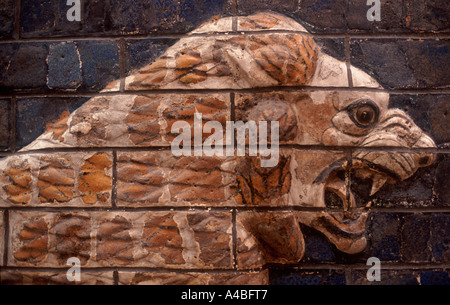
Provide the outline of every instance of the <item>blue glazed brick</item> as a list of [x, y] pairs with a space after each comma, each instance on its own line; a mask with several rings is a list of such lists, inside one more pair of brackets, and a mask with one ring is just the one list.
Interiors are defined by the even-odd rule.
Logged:
[[347, 27], [347, 22], [345, 16], [347, 9], [347, 0], [307, 0], [299, 2], [299, 10], [294, 14], [297, 19], [301, 20], [310, 32], [345, 32]]
[[127, 56], [128, 66], [127, 70], [129, 74], [138, 69], [152, 62], [159, 57], [172, 45], [178, 40], [175, 39], [137, 39], [133, 40], [128, 40], [126, 48], [127, 48]]
[[450, 181], [450, 154], [439, 154], [436, 164], [435, 181], [435, 187], [434, 189], [437, 197], [436, 201], [441, 205], [448, 206], [450, 205], [450, 190], [448, 186], [448, 181]]
[[64, 111], [72, 112], [82, 105], [89, 98], [64, 98], [21, 98], [17, 100], [17, 107], [16, 120], [17, 124], [16, 143], [17, 148], [19, 149], [29, 144], [43, 133], [46, 129], [46, 124], [58, 119], [62, 115]]
[[9, 148], [10, 144], [10, 103], [11, 103], [9, 99], [0, 99], [0, 150], [4, 150]]
[[262, 0], [258, 1], [246, 0], [237, 0], [237, 7], [239, 15], [248, 15], [260, 11], [265, 11], [269, 10], [276, 11], [282, 13], [290, 13], [294, 12], [298, 10], [298, 1], [294, 0]]
[[15, 90], [26, 90], [35, 89], [33, 90], [41, 91], [46, 88], [46, 83], [47, 65], [46, 60], [48, 52], [48, 45], [44, 43], [13, 43], [11, 44], [2, 44], [0, 50], [0, 92], [9, 92]]
[[435, 0], [431, 1], [415, 0], [405, 0], [405, 22], [407, 27], [412, 30], [417, 31], [450, 32], [450, 2], [447, 0]]
[[449, 272], [447, 271], [438, 270], [435, 270], [431, 271], [425, 271], [420, 274], [420, 280], [422, 285], [450, 285], [450, 279]]
[[271, 285], [346, 285], [346, 280], [344, 271], [338, 270], [319, 270], [321, 271], [313, 270], [271, 270], [269, 276]]
[[0, 12], [0, 38], [10, 38], [13, 36], [14, 22], [14, 12], [15, 4], [13, 0], [3, 0], [1, 1]]
[[450, 135], [448, 131], [450, 130], [450, 121], [448, 118], [450, 110], [450, 95], [442, 94], [431, 94], [409, 95], [391, 95], [390, 102], [390, 107], [401, 109], [407, 113], [422, 130], [432, 137], [436, 144], [449, 143], [450, 141]]
[[431, 242], [432, 254], [435, 261], [440, 262], [446, 263], [450, 262], [450, 215], [446, 214], [441, 215], [433, 215], [431, 219]]
[[344, 61], [345, 61], [346, 57], [345, 52], [345, 46], [344, 39], [336, 39], [318, 38], [314, 38], [315, 41], [320, 47], [323, 52], [339, 60]]
[[189, 29], [193, 29], [197, 27], [204, 22], [212, 17], [217, 15], [222, 16], [230, 15], [231, 12], [226, 11], [228, 0], [191, 0], [189, 1], [180, 1], [180, 18], [185, 21], [182, 23], [189, 25]]
[[81, 63], [77, 47], [74, 43], [62, 43], [58, 44], [53, 44], [49, 46], [48, 69], [48, 87], [55, 89], [76, 89], [81, 85], [82, 79]]
[[52, 29], [52, 36], [64, 36], [71, 35], [75, 36], [83, 34], [83, 20], [86, 20], [83, 12], [83, 5], [93, 0], [87, 1], [81, 1], [81, 22], [75, 21], [69, 21], [67, 18], [67, 14], [68, 10], [73, 6], [67, 6], [67, 1], [60, 1], [55, 4], [55, 25]]
[[401, 181], [394, 185], [387, 184], [376, 194], [370, 198], [375, 202], [374, 206], [391, 207], [397, 207], [401, 206], [408, 207], [418, 207], [431, 206], [435, 205], [433, 189], [435, 179], [434, 177], [436, 164], [429, 167], [421, 168], [410, 178], [404, 181]]
[[34, 37], [42, 35], [48, 35], [48, 33], [52, 33], [56, 18], [55, 13], [57, 10], [57, 2], [53, 0], [44, 0], [40, 1], [32, 0], [22, 0], [21, 3], [20, 22], [21, 30], [21, 37]]
[[414, 214], [412, 215], [404, 215], [402, 219], [402, 230], [401, 235], [402, 241], [401, 250], [401, 259], [405, 262], [427, 262], [431, 261], [431, 252], [428, 246], [428, 243], [430, 239], [430, 215]]
[[84, 14], [82, 18], [83, 30], [86, 34], [91, 33], [110, 33], [114, 32], [112, 26], [111, 5], [111, 0], [91, 0], [84, 2]]
[[302, 262], [327, 262], [334, 261], [335, 257], [334, 250], [332, 245], [323, 234], [315, 230], [305, 226], [302, 226], [302, 232], [304, 236], [305, 244], [305, 253]]
[[398, 261], [400, 254], [400, 223], [398, 214], [390, 213], [371, 213], [367, 226], [368, 238], [368, 244], [366, 251], [368, 257], [376, 257], [380, 259], [380, 261]]
[[69, 22], [66, 17], [67, 12], [70, 8], [65, 1], [53, 0], [22, 0], [21, 15], [21, 36], [25, 38], [38, 37], [64, 36], [101, 35], [165, 33], [186, 33], [212, 17], [217, 15], [226, 16], [231, 14], [230, 0], [209, 0], [205, 1], [195, 0], [180, 1], [174, 0], [135, 0], [131, 1], [113, 0], [82, 0], [81, 22]]
[[82, 64], [83, 83], [80, 89], [90, 91], [98, 91], [102, 89], [110, 82], [120, 78], [119, 59], [119, 54], [117, 42], [113, 41], [78, 41], [76, 44], [79, 51]]
[[348, 23], [348, 29], [359, 32], [402, 32], [406, 30], [405, 24], [405, 19], [403, 15], [404, 7], [403, 1], [389, 0], [380, 1], [381, 20], [373, 22], [367, 20], [367, 12], [371, 6], [367, 5], [367, 1], [353, 0], [348, 0], [348, 10], [346, 13], [346, 19]]
[[[416, 271], [412, 270], [389, 270], [383, 269], [383, 263], [381, 263], [380, 281], [369, 281], [367, 278], [367, 270], [356, 270], [352, 271], [352, 284], [357, 285], [418, 285], [420, 284], [418, 280], [419, 275]], [[366, 267], [370, 269], [370, 266]]]
[[116, 0], [111, 0], [111, 15], [112, 25], [115, 30], [121, 33], [150, 33], [154, 32], [161, 33], [185, 33], [193, 29], [213, 16], [218, 15], [225, 16], [231, 13], [228, 9], [227, 0], [212, 0], [206, 1], [190, 0], [186, 1], [166, 0], [154, 0], [150, 1], [138, 0], [131, 2]]
[[388, 89], [423, 88], [446, 88], [450, 87], [450, 75], [448, 72], [450, 68], [450, 40], [426, 40], [420, 41], [416, 40], [410, 41], [404, 40], [377, 39], [373, 40], [357, 40], [351, 41], [351, 64], [368, 71], [374, 76], [381, 85]]

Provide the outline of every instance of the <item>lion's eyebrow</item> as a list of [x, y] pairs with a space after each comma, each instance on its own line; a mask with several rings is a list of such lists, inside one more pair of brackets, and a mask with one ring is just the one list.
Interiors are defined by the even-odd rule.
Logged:
[[362, 92], [359, 88], [354, 90], [342, 91], [338, 91], [337, 97], [337, 101], [333, 101], [335, 108], [339, 111], [341, 111], [353, 104], [361, 100], [368, 100], [372, 101], [379, 107], [380, 111], [386, 111], [389, 106], [389, 101], [390, 97], [388, 93], [380, 91], [381, 92]]

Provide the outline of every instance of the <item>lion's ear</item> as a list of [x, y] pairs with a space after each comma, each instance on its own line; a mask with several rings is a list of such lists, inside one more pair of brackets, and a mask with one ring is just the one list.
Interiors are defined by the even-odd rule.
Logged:
[[301, 86], [309, 83], [315, 71], [318, 54], [318, 48], [312, 38], [305, 34], [256, 34], [243, 37], [209, 37], [185, 38], [167, 50], [166, 54], [151, 64], [141, 69], [127, 79], [127, 90], [142, 90], [154, 88], [179, 88], [240, 89], [258, 87], [285, 86]]
[[252, 35], [247, 37], [248, 43], [248, 48], [253, 54], [253, 58], [260, 68], [268, 74], [272, 79], [276, 81], [278, 86], [301, 86], [309, 83], [315, 71], [318, 54], [318, 48], [312, 38], [304, 34], [271, 34], [269, 35]]

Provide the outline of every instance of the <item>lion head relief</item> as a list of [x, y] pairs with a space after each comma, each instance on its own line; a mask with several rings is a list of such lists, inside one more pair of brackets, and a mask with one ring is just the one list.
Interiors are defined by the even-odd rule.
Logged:
[[[239, 28], [243, 33], [217, 34], [221, 29], [231, 27], [232, 17], [208, 22], [172, 46], [154, 62], [134, 72], [125, 79], [125, 92], [110, 94], [120, 89], [120, 80], [113, 82], [98, 96], [94, 97], [72, 114], [63, 116], [20, 154], [0, 161], [0, 197], [6, 205], [50, 203], [73, 204], [91, 204], [109, 197], [112, 191], [103, 181], [102, 170], [87, 166], [86, 172], [96, 177], [97, 184], [91, 187], [80, 178], [65, 175], [68, 159], [55, 157], [26, 155], [26, 151], [48, 148], [88, 147], [119, 148], [124, 147], [161, 148], [160, 155], [154, 163], [164, 174], [165, 184], [160, 184], [150, 171], [139, 171], [133, 175], [118, 174], [117, 198], [132, 205], [155, 203], [168, 205], [242, 207], [245, 211], [237, 221], [238, 236], [247, 244], [237, 251], [257, 253], [259, 263], [272, 262], [298, 262], [304, 254], [304, 243], [300, 223], [322, 232], [341, 252], [360, 253], [366, 246], [365, 226], [369, 203], [359, 199], [350, 186], [351, 177], [370, 181], [369, 197], [373, 195], [386, 183], [392, 184], [409, 178], [421, 167], [429, 166], [436, 159], [432, 153], [415, 153], [414, 149], [432, 148], [436, 145], [403, 111], [389, 108], [389, 94], [368, 74], [324, 53], [311, 35], [297, 22], [276, 13], [259, 13], [239, 19]], [[195, 166], [186, 161], [176, 163], [167, 149], [176, 136], [170, 132], [174, 123], [182, 120], [193, 126], [196, 114], [201, 112], [204, 122], [215, 121], [225, 125], [227, 121], [278, 122], [280, 153], [278, 163], [272, 167], [261, 167], [260, 156], [198, 157]], [[202, 180], [172, 175], [168, 167], [175, 163], [196, 172], [213, 165]], [[139, 184], [139, 190], [119, 184], [127, 179]], [[142, 168], [153, 162], [134, 159]], [[56, 175], [54, 179], [47, 179], [50, 174]]]

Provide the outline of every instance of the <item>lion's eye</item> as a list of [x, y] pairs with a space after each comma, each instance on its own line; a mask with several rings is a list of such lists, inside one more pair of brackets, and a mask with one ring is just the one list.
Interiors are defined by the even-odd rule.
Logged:
[[365, 128], [371, 126], [378, 121], [378, 117], [379, 113], [378, 107], [372, 101], [368, 100], [363, 100], [353, 104], [349, 107], [348, 111], [353, 122], [359, 127]]
[[371, 124], [373, 121], [375, 117], [375, 113], [374, 109], [371, 106], [365, 105], [358, 108], [355, 113], [355, 117], [358, 122], [364, 125]]

